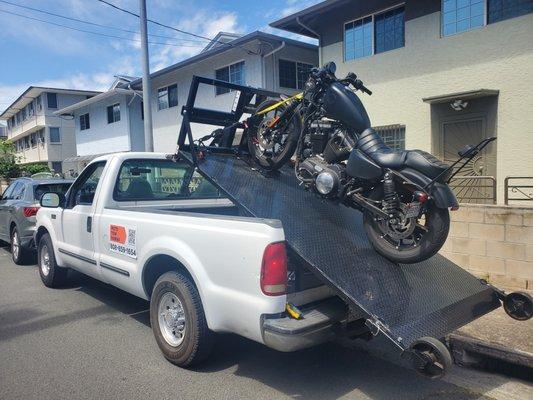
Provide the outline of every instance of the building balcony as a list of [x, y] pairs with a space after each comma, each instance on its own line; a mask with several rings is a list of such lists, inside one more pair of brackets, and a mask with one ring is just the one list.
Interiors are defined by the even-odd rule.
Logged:
[[35, 115], [28, 118], [24, 121], [16, 126], [12, 128], [7, 130], [7, 136], [9, 140], [14, 141], [19, 139], [27, 135], [40, 129], [45, 127], [46, 123], [45, 116], [43, 115]]

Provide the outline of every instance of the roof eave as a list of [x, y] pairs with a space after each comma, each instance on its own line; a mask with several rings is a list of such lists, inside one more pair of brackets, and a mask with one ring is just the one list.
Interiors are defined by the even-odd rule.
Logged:
[[[228, 43], [228, 46], [222, 45], [204, 52], [201, 52], [194, 56], [150, 74], [150, 78], [152, 79], [164, 74], [204, 60], [229, 50], [236, 46], [240, 46], [251, 41], [256, 40], [276, 41], [280, 42], [284, 41], [289, 44], [313, 50], [318, 50], [318, 46], [310, 43], [307, 43], [292, 39], [259, 31], [255, 31], [238, 38]], [[138, 87], [142, 81], [142, 77], [130, 83], [132, 87]]]

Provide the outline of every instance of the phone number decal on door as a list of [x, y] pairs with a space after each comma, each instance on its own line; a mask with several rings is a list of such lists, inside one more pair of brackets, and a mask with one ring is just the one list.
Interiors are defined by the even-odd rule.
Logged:
[[110, 251], [127, 256], [131, 258], [137, 258], [136, 243], [136, 227], [132, 226], [127, 226], [115, 225], [111, 224], [109, 227], [109, 247]]

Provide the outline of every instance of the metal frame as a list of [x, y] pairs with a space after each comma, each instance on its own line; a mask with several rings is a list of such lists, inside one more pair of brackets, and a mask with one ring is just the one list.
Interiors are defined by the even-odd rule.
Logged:
[[[513, 184], [509, 182], [512, 180], [533, 180], [533, 176], [507, 176], [504, 181], [504, 204], [508, 205], [510, 201], [533, 201], [533, 194], [524, 192], [524, 189], [533, 189], [533, 184], [530, 185], [526, 184]], [[523, 197], [509, 197], [509, 189], [513, 193], [518, 193], [523, 195]]]
[[[215, 152], [225, 152], [235, 154], [235, 149], [232, 145], [239, 122], [243, 114], [248, 113], [252, 113], [261, 102], [268, 98], [279, 98], [281, 94], [273, 91], [242, 85], [232, 83], [211, 78], [202, 77], [194, 75], [192, 80], [186, 105], [182, 109], [181, 113], [183, 117], [177, 143], [178, 149], [189, 149], [194, 163], [197, 164], [197, 147], [194, 143], [192, 132], [191, 123], [198, 123], [222, 127], [226, 129], [222, 142], [220, 146], [205, 146], [204, 149]], [[197, 96], [200, 83], [217, 87], [222, 87], [230, 89], [238, 93], [239, 97], [231, 112], [227, 112], [207, 109], [194, 106]], [[241, 149], [242, 139], [237, 148]]]

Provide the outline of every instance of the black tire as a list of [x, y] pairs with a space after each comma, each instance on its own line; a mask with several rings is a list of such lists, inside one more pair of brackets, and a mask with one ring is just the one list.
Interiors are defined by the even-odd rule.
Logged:
[[[178, 272], [167, 272], [156, 281], [150, 301], [150, 319], [153, 332], [158, 345], [166, 359], [172, 363], [181, 367], [189, 367], [200, 364], [211, 354], [214, 338], [214, 333], [208, 329], [202, 303], [197, 288], [188, 276]], [[184, 319], [183, 324], [183, 335], [180, 343], [171, 344], [165, 337], [161, 327], [165, 330], [166, 321], [160, 322], [160, 307], [168, 296], [175, 296], [179, 301]]]
[[10, 240], [11, 253], [13, 262], [18, 265], [22, 265], [26, 263], [30, 257], [31, 254], [29, 250], [25, 248], [21, 245], [19, 231], [18, 233], [18, 229], [15, 225], [11, 231]]
[[[290, 124], [288, 136], [283, 149], [276, 157], [268, 158], [263, 154], [258, 146], [257, 140], [257, 135], [259, 131], [258, 127], [262, 119], [256, 121], [256, 126], [248, 128], [248, 149], [251, 156], [258, 165], [263, 169], [270, 171], [278, 170], [280, 168], [291, 158], [295, 151], [298, 143], [298, 139], [302, 129], [302, 123], [301, 118], [297, 115], [295, 115]], [[256, 113], [279, 102], [279, 100], [266, 100], [259, 105], [255, 111]], [[280, 112], [286, 107], [282, 106], [279, 107]]]
[[401, 250], [387, 240], [381, 237], [383, 233], [376, 220], [370, 212], [364, 212], [364, 219], [363, 221], [366, 234], [375, 250], [384, 257], [395, 263], [403, 263], [408, 264], [421, 262], [435, 255], [443, 246], [448, 236], [450, 224], [450, 218], [448, 208], [439, 208], [433, 203], [429, 203], [426, 216], [428, 232], [425, 233], [417, 246]]
[[416, 354], [413, 354], [413, 365], [416, 371], [423, 376], [432, 379], [437, 379], [441, 378], [450, 371], [453, 365], [453, 361], [450, 352], [442, 342], [432, 337], [422, 337], [414, 342], [411, 346], [411, 350]]
[[[54, 253], [54, 250], [50, 234], [46, 233], [40, 238], [38, 245], [38, 264], [40, 277], [44, 285], [51, 288], [56, 288], [64, 285], [67, 279], [68, 272], [68, 268], [61, 267], [57, 264]], [[46, 261], [46, 260], [48, 260], [48, 266]]]
[[504, 299], [503, 302], [503, 306], [506, 313], [512, 318], [516, 320], [523, 321], [529, 320], [533, 314], [533, 297], [529, 293], [521, 291], [509, 293]]

